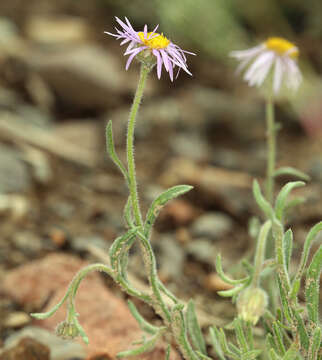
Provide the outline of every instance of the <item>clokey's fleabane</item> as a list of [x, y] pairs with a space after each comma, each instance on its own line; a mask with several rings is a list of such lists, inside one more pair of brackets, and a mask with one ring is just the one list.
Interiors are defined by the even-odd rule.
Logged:
[[244, 80], [247, 81], [250, 86], [261, 86], [272, 68], [273, 68], [273, 90], [276, 95], [279, 91], [283, 82], [289, 89], [296, 90], [299, 86], [302, 78], [301, 73], [297, 64], [297, 60], [299, 53], [298, 48], [292, 43], [282, 38], [276, 37], [271, 37], [258, 46], [242, 51], [234, 51], [229, 54], [241, 62], [237, 70], [237, 71], [241, 71], [250, 65], [244, 75]]
[[123, 39], [120, 45], [129, 44], [124, 54], [125, 55], [129, 55], [126, 65], [126, 70], [128, 69], [133, 59], [136, 57], [142, 62], [152, 67], [152, 66], [157, 65], [157, 74], [159, 79], [161, 78], [162, 65], [169, 74], [171, 81], [173, 81], [173, 73], [176, 66], [179, 68], [177, 76], [181, 68], [190, 75], [192, 75], [187, 67], [186, 58], [185, 53], [195, 55], [195, 54], [181, 49], [181, 48], [173, 43], [162, 34], [156, 32], [158, 25], [152, 32], [148, 32], [147, 25], [144, 26], [144, 30], [140, 32], [135, 31], [127, 18], [125, 18], [126, 23], [116, 17], [116, 20], [123, 30], [116, 29], [117, 35], [109, 32], [104, 32], [107, 34], [116, 37], [116, 40]]

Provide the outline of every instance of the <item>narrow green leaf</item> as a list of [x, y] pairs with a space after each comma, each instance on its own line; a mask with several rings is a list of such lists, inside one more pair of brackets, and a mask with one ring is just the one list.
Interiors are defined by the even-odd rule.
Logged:
[[234, 280], [226, 276], [223, 271], [222, 267], [221, 254], [218, 254], [216, 258], [216, 263], [215, 265], [218, 275], [225, 283], [233, 285], [239, 285], [239, 284], [247, 282], [249, 280], [249, 276], [238, 280]]
[[73, 319], [75, 325], [79, 333], [79, 334], [84, 342], [84, 343], [88, 345], [89, 344], [89, 340], [83, 328], [78, 321], [77, 316], [76, 314]]
[[248, 224], [248, 233], [252, 238], [257, 239], [258, 234], [260, 230], [260, 221], [258, 217], [252, 216], [249, 221]]
[[292, 167], [282, 167], [278, 169], [273, 173], [274, 178], [282, 175], [291, 175], [296, 177], [300, 179], [305, 181], [309, 181], [310, 180], [310, 176], [299, 170]]
[[164, 293], [169, 299], [173, 301], [174, 304], [178, 304], [178, 300], [172, 292], [158, 279], [158, 286], [162, 293]]
[[205, 355], [199, 351], [196, 351], [196, 353], [201, 359], [210, 360], [214, 360], [211, 358], [206, 355]]
[[187, 321], [188, 331], [193, 345], [198, 351], [205, 355], [207, 355], [206, 348], [206, 346], [197, 317], [196, 315], [194, 303], [191, 299], [188, 303], [187, 310], [187, 317], [186, 315]]
[[283, 215], [286, 205], [286, 201], [289, 194], [294, 188], [300, 187], [305, 185], [305, 183], [301, 181], [297, 181], [295, 182], [290, 182], [283, 186], [276, 199], [275, 206], [275, 213], [278, 220], [282, 220]]
[[253, 360], [257, 358], [258, 358], [258, 357], [262, 352], [262, 350], [251, 350], [243, 354], [241, 359], [244, 360]]
[[254, 266], [246, 259], [242, 259], [241, 264], [250, 277], [253, 275], [254, 271]]
[[280, 298], [282, 306], [283, 313], [289, 324], [293, 323], [292, 322], [292, 316], [290, 312], [291, 310], [289, 306], [289, 303], [285, 289], [281, 282], [280, 276], [278, 276], [277, 279], [278, 286], [279, 288]]
[[241, 348], [242, 354], [246, 353], [250, 350], [248, 346], [249, 345], [246, 340], [246, 337], [244, 333], [241, 320], [238, 318], [234, 320], [234, 327], [237, 340], [240, 350]]
[[135, 236], [138, 230], [138, 227], [134, 227], [136, 228], [132, 228], [127, 232], [123, 235], [120, 236], [115, 239], [109, 250], [109, 255], [111, 263], [112, 269], [116, 269], [118, 258], [122, 250], [122, 249], [128, 241], [129, 240]]
[[229, 344], [227, 341], [225, 333], [223, 329], [221, 328], [218, 332], [219, 336], [220, 344], [224, 352], [227, 356], [232, 358], [235, 360], [240, 360], [241, 352], [239, 349], [234, 349], [239, 351], [238, 352], [238, 354], [237, 354], [231, 350], [232, 344]]
[[216, 354], [219, 358], [221, 360], [226, 360], [222, 349], [220, 343], [218, 335], [218, 329], [214, 326], [212, 327], [210, 327], [210, 338], [212, 346]]
[[140, 327], [143, 331], [152, 335], [154, 335], [160, 331], [160, 328], [153, 325], [152, 325], [145, 320], [138, 311], [136, 307], [133, 302], [129, 300], [128, 303], [129, 309], [134, 318], [136, 319]]
[[123, 214], [125, 222], [128, 228], [132, 228], [135, 227], [132, 214], [131, 196], [129, 196], [125, 206], [124, 209]]
[[267, 344], [266, 342], [267, 347], [270, 347], [273, 351], [274, 349], [274, 352], [277, 356], [278, 348], [275, 337], [270, 333], [268, 333], [266, 337]]
[[294, 309], [293, 314], [296, 320], [296, 327], [300, 338], [301, 346], [307, 351], [308, 351], [309, 345], [309, 337], [304, 322], [299, 313], [296, 309], [295, 311]]
[[170, 360], [171, 346], [169, 343], [167, 346], [165, 360]]
[[293, 247], [293, 234], [291, 229], [289, 229], [285, 232], [283, 240], [284, 254], [285, 260], [284, 258], [286, 269], [288, 270], [292, 253]]
[[295, 343], [293, 343], [282, 358], [282, 360], [294, 360], [298, 359], [299, 352], [298, 351], [298, 345]]
[[241, 285], [238, 285], [236, 286], [232, 289], [227, 290], [217, 291], [217, 294], [223, 297], [231, 297], [238, 294], [245, 288], [245, 284]]
[[269, 352], [270, 360], [281, 360], [281, 357], [277, 355], [274, 349], [272, 347]]
[[321, 352], [322, 342], [322, 337], [321, 330], [320, 326], [317, 326], [314, 330], [310, 340], [309, 356], [308, 357], [309, 360], [318, 360], [319, 352], [320, 350]]
[[306, 238], [304, 245], [303, 251], [301, 257], [300, 264], [292, 285], [291, 296], [293, 298], [296, 296], [298, 292], [300, 287], [300, 283], [303, 275], [304, 269], [305, 269], [311, 246], [317, 235], [322, 229], [322, 221], [320, 221], [320, 222], [313, 226], [310, 230]]
[[283, 337], [282, 332], [277, 322], [275, 322], [272, 324], [274, 335], [275, 335], [276, 343], [278, 350], [279, 355], [283, 356], [284, 355], [286, 351], [285, 346], [283, 341]]
[[127, 351], [120, 352], [115, 356], [118, 358], [122, 358], [126, 357], [137, 356], [149, 351], [153, 350], [155, 346], [157, 341], [164, 332], [164, 331], [160, 332], [159, 332], [149, 339], [141, 346]]
[[171, 325], [172, 333], [175, 334], [177, 341], [180, 346], [183, 356], [188, 359], [195, 360], [199, 360], [199, 358], [193, 349], [188, 339], [187, 334], [187, 326], [185, 321], [184, 312], [183, 314], [184, 304], [178, 304], [173, 306], [171, 313], [171, 322], [170, 320]]
[[319, 318], [319, 296], [320, 276], [322, 269], [322, 244], [319, 248], [315, 253], [307, 271], [306, 282], [305, 294], [306, 300], [306, 304], [309, 318], [313, 323], [318, 324]]
[[153, 202], [148, 210], [144, 226], [144, 233], [146, 237], [148, 237], [151, 229], [159, 213], [166, 203], [171, 200], [179, 196], [184, 194], [192, 189], [194, 187], [187, 185], [178, 185], [168, 189], [158, 196]]
[[261, 209], [264, 213], [268, 219], [272, 219], [274, 212], [271, 206], [267, 200], [266, 200], [262, 194], [259, 184], [257, 180], [254, 180], [253, 185], [253, 194], [255, 198], [256, 202]]
[[120, 160], [116, 153], [114, 144], [112, 128], [112, 121], [110, 120], [107, 125], [106, 128], [106, 139], [107, 151], [109, 154], [114, 163], [120, 170], [128, 183], [129, 183], [129, 177], [126, 169]]
[[60, 302], [47, 312], [43, 313], [32, 313], [29, 315], [37, 319], [42, 320], [48, 318], [54, 314], [63, 304], [66, 300], [70, 293], [73, 284], [71, 283], [66, 293]]

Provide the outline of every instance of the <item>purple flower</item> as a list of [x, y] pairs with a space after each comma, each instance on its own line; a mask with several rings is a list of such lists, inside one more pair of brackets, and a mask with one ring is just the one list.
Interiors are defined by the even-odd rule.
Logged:
[[187, 68], [185, 53], [195, 55], [195, 54], [181, 49], [181, 48], [173, 43], [162, 34], [156, 33], [158, 26], [156, 26], [152, 32], [148, 32], [146, 24], [142, 33], [135, 31], [127, 18], [125, 23], [116, 17], [116, 20], [123, 30], [116, 29], [117, 34], [113, 34], [105, 31], [106, 34], [116, 37], [116, 40], [123, 39], [120, 44], [121, 45], [129, 43], [124, 55], [129, 55], [126, 65], [126, 69], [127, 71], [133, 59], [138, 55], [138, 59], [144, 63], [151, 65], [157, 65], [157, 75], [160, 80], [163, 65], [169, 75], [172, 82], [173, 80], [173, 73], [176, 66], [179, 67], [177, 77], [181, 68], [190, 75], [192, 75]]

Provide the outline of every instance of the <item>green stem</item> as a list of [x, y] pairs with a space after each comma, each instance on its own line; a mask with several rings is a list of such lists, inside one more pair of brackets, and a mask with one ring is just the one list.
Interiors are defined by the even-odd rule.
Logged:
[[130, 113], [128, 125], [127, 138], [127, 157], [129, 180], [129, 184], [131, 200], [133, 210], [136, 223], [137, 226], [143, 226], [143, 223], [139, 205], [139, 201], [137, 191], [137, 187], [135, 167], [134, 154], [134, 133], [136, 118], [140, 103], [142, 99], [143, 93], [145, 86], [147, 76], [150, 70], [149, 68], [142, 64], [140, 72], [140, 76], [137, 88], [135, 95]]
[[267, 138], [267, 162], [266, 185], [266, 196], [271, 205], [273, 203], [274, 187], [274, 176], [276, 156], [276, 130], [275, 125], [274, 104], [272, 95], [268, 95], [266, 103], [266, 116]]

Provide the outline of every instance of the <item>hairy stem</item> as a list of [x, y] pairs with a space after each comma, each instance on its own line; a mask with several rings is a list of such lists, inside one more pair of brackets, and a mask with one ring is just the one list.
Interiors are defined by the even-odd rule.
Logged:
[[272, 95], [268, 95], [266, 102], [266, 116], [267, 138], [267, 159], [266, 182], [266, 196], [271, 205], [273, 201], [274, 189], [274, 176], [276, 156], [276, 132], [275, 123], [274, 108], [274, 104]]
[[134, 152], [134, 133], [136, 118], [140, 103], [142, 99], [146, 81], [150, 69], [142, 64], [140, 72], [140, 76], [137, 88], [131, 109], [129, 118], [127, 136], [127, 161], [128, 165], [129, 185], [130, 194], [131, 198], [131, 202], [136, 223], [137, 226], [143, 226], [142, 216], [141, 215], [137, 190], [136, 173], [135, 169]]

